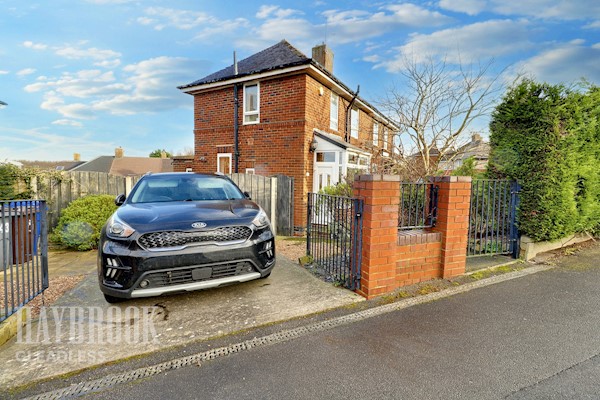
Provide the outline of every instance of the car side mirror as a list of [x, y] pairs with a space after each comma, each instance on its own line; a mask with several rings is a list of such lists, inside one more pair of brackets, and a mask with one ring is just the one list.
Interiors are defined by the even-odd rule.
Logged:
[[246, 199], [247, 198], [249, 200], [251, 200], [251, 196], [250, 196], [249, 192], [245, 191], [243, 193]]
[[117, 195], [114, 201], [114, 202], [116, 206], [120, 206], [125, 203], [126, 198], [125, 194], [120, 194], [118, 195]]

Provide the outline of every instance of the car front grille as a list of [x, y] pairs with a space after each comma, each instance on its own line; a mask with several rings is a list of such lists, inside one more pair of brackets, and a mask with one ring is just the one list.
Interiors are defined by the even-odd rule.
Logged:
[[[254, 271], [252, 264], [247, 261], [240, 261], [206, 267], [197, 266], [173, 270], [150, 273], [145, 276], [144, 280], [148, 281], [148, 285], [143, 287], [148, 288], [164, 287], [221, 278], [231, 277], [248, 273]], [[195, 274], [194, 271], [199, 269], [204, 270], [199, 274]]]
[[211, 230], [187, 232], [179, 231], [168, 231], [149, 233], [143, 235], [137, 240], [141, 247], [148, 250], [177, 247], [183, 247], [190, 244], [194, 244], [210, 242], [223, 243], [221, 242], [244, 241], [249, 239], [252, 233], [251, 228], [244, 226], [233, 226], [231, 227], [222, 227]]

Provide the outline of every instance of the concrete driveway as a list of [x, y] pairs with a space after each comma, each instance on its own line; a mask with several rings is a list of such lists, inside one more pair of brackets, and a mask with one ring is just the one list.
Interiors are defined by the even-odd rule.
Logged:
[[98, 288], [94, 253], [60, 253], [50, 257], [50, 277], [85, 273], [84, 280], [50, 307], [43, 308], [39, 318], [29, 321], [19, 335], [4, 345], [0, 352], [0, 390], [118, 360], [172, 347], [238, 332], [245, 329], [308, 315], [361, 301], [363, 298], [348, 290], [335, 287], [316, 278], [298, 265], [279, 255], [276, 268], [268, 279], [253, 281], [237, 285], [185, 294], [133, 300], [117, 305], [107, 304]]

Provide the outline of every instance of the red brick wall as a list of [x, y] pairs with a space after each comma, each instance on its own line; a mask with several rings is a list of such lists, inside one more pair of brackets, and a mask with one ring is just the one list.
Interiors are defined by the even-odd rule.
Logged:
[[381, 175], [361, 175], [354, 178], [354, 196], [364, 199], [361, 277], [361, 287], [356, 291], [367, 298], [372, 298], [395, 290], [400, 287], [436, 278], [448, 278], [465, 273], [470, 194], [470, 177], [441, 177], [435, 179], [435, 184], [439, 185], [438, 198], [438, 217], [436, 227], [427, 230], [399, 231], [397, 226], [400, 191], [400, 180], [399, 176]]
[[[260, 81], [260, 124], [243, 125], [243, 85], [239, 85], [239, 172], [244, 173], [247, 168], [254, 168], [256, 174], [268, 176], [275, 174], [284, 174], [295, 178], [294, 209], [294, 226], [305, 227], [306, 221], [307, 193], [313, 190], [313, 162], [314, 156], [309, 150], [314, 128], [344, 137], [345, 131], [345, 111], [350, 99], [345, 99], [340, 96], [338, 126], [338, 131], [331, 130], [329, 121], [331, 89], [304, 73], [296, 75], [272, 78]], [[233, 85], [194, 94], [194, 145], [195, 155], [192, 168], [196, 172], [215, 172], [217, 168], [217, 152], [234, 153], [234, 135], [233, 130], [234, 106]], [[373, 119], [366, 113], [360, 110], [359, 140], [351, 139], [351, 143], [360, 146], [372, 138]]]

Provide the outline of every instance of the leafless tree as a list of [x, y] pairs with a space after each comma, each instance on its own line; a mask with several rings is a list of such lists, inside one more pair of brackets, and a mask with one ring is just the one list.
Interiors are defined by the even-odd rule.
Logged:
[[493, 60], [484, 64], [455, 66], [443, 61], [437, 61], [431, 58], [421, 61], [405, 58], [403, 68], [400, 72], [403, 78], [401, 83], [397, 83], [388, 89], [380, 104], [401, 129], [400, 133], [403, 137], [403, 156], [399, 160], [405, 163], [405, 168], [414, 169], [411, 173], [423, 176], [436, 173], [440, 160], [450, 161], [457, 148], [467, 142], [469, 125], [476, 119], [489, 113], [493, 108], [496, 95], [501, 88], [499, 75], [492, 75], [488, 73]]

